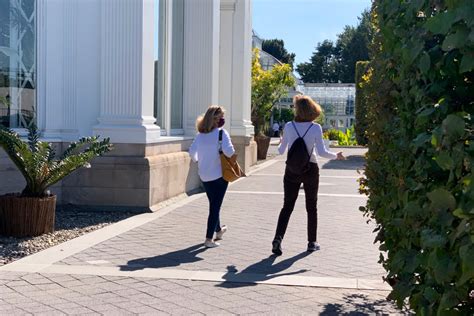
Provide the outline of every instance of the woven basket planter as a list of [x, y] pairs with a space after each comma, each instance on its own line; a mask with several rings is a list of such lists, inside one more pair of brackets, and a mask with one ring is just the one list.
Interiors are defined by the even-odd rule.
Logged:
[[262, 160], [266, 159], [267, 157], [268, 150], [270, 145], [271, 138], [266, 136], [255, 136], [254, 138], [257, 144], [257, 159]]
[[56, 196], [52, 196], [43, 198], [21, 197], [17, 195], [5, 195], [0, 197], [0, 235], [17, 237], [36, 236], [46, 233], [50, 233], [54, 231], [56, 200]]

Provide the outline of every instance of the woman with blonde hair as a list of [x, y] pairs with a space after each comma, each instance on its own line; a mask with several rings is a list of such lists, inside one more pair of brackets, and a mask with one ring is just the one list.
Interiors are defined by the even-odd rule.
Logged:
[[[208, 215], [206, 238], [204, 244], [205, 248], [213, 248], [220, 245], [216, 240], [221, 240], [227, 228], [226, 226], [220, 226], [220, 210], [227, 189], [228, 183], [222, 176], [222, 170], [220, 156], [220, 150], [225, 156], [230, 157], [235, 153], [235, 151], [228, 132], [222, 128], [225, 123], [224, 114], [224, 108], [217, 106], [210, 106], [207, 110], [204, 116], [198, 117], [196, 127], [198, 132], [189, 150], [192, 160], [198, 163], [198, 172], [204, 186], [209, 202], [209, 217]], [[214, 239], [214, 233], [217, 233]]]
[[336, 154], [328, 151], [324, 145], [322, 129], [320, 125], [313, 122], [322, 112], [321, 107], [308, 96], [302, 95], [296, 95], [293, 100], [295, 115], [294, 121], [289, 122], [285, 125], [281, 142], [278, 148], [279, 153], [282, 154], [289, 148], [288, 152], [284, 177], [284, 203], [279, 216], [277, 227], [274, 239], [272, 243], [272, 252], [277, 255], [282, 255], [281, 244], [284, 236], [299, 193], [301, 184], [303, 182], [306, 200], [307, 222], [307, 236], [308, 240], [307, 251], [312, 252], [320, 249], [320, 245], [317, 241], [317, 196], [319, 184], [319, 170], [316, 153], [323, 157], [330, 159], [336, 159], [340, 160], [345, 159], [341, 151]]

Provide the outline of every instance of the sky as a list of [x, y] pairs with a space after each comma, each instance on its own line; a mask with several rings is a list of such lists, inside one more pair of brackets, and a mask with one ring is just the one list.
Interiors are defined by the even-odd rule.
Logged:
[[337, 34], [341, 33], [345, 25], [357, 25], [358, 21], [357, 18], [364, 9], [369, 8], [371, 4], [371, 0], [253, 0], [253, 28], [262, 39], [272, 39], [276, 38], [284, 40], [285, 48], [291, 53], [296, 53], [296, 64], [303, 62], [307, 62], [313, 53], [318, 42], [328, 39], [335, 41], [337, 38]]

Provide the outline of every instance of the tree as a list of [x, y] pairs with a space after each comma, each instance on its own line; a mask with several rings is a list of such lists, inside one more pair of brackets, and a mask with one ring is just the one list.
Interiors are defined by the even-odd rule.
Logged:
[[262, 50], [270, 54], [276, 58], [283, 63], [289, 64], [292, 69], [293, 69], [294, 65], [295, 55], [294, 53], [289, 53], [284, 46], [284, 41], [280, 39], [272, 39], [270, 40], [264, 40], [262, 44]]
[[339, 34], [335, 46], [332, 41], [326, 40], [318, 44], [309, 62], [302, 63], [297, 65], [296, 69], [304, 82], [318, 82], [333, 83], [342, 82], [349, 83], [354, 82], [355, 76], [355, 65], [358, 60], [369, 60], [369, 44], [373, 34], [370, 22], [370, 11], [364, 11], [359, 18], [359, 24], [355, 27], [346, 25], [343, 31]]
[[338, 78], [337, 73], [337, 59], [336, 48], [331, 40], [326, 40], [317, 45], [316, 49], [309, 62], [298, 64], [296, 70], [300, 75], [302, 80], [305, 82], [321, 82], [332, 83], [337, 82]]
[[371, 35], [370, 12], [364, 11], [359, 19], [359, 23], [357, 27], [345, 26], [344, 31], [338, 35], [338, 39], [336, 45], [336, 49], [339, 59], [338, 79], [342, 82], [354, 82], [355, 78], [355, 69], [357, 61], [368, 60], [369, 58], [369, 47]]
[[251, 115], [252, 122], [255, 128], [255, 135], [257, 136], [262, 134], [265, 123], [270, 117], [274, 105], [280, 98], [287, 94], [289, 87], [294, 86], [295, 82], [290, 65], [286, 64], [281, 64], [274, 65], [272, 69], [266, 71], [262, 69], [259, 60], [259, 51], [256, 47], [253, 52], [252, 67]]

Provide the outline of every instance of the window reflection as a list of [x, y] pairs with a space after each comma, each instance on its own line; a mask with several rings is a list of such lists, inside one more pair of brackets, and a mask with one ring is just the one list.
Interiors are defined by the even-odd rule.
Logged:
[[183, 69], [184, 47], [184, 0], [178, 0], [169, 1], [159, 0], [154, 0], [155, 8], [155, 24], [154, 29], [155, 51], [155, 69], [154, 113], [156, 118], [156, 123], [162, 128], [162, 135], [171, 136], [181, 134], [183, 126]]
[[35, 93], [36, 85], [36, 0], [0, 0], [0, 124], [12, 128], [24, 128], [29, 126], [35, 121], [36, 111], [36, 97]]

